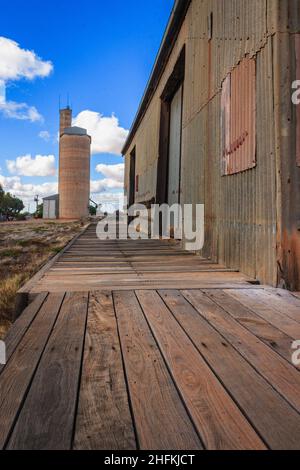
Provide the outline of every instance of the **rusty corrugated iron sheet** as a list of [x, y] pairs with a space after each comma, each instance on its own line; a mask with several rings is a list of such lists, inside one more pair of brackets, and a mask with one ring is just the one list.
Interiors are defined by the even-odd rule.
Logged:
[[[300, 104], [298, 104], [297, 106], [296, 117], [297, 121], [296, 142], [296, 156], [297, 166], [299, 166], [300, 168]], [[296, 76], [297, 80], [300, 80], [300, 34], [295, 34], [295, 40], [296, 62]]]
[[222, 142], [222, 174], [224, 175], [228, 174], [227, 161], [228, 163], [228, 154], [230, 146], [230, 127], [231, 129], [230, 120], [230, 113], [231, 91], [231, 75], [229, 74], [224, 81], [222, 90], [221, 101], [221, 130], [222, 136], [221, 134]]
[[231, 175], [255, 167], [256, 163], [256, 158], [255, 154], [256, 148], [256, 90], [256, 71], [255, 60], [250, 58], [245, 58], [240, 63], [227, 77], [223, 83], [222, 92], [222, 132], [224, 145], [222, 156], [224, 175]]

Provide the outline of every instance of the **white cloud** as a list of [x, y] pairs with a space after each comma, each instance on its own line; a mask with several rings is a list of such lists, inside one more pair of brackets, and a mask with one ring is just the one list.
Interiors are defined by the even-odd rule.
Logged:
[[124, 179], [124, 164], [122, 163], [120, 164], [109, 165], [105, 164], [98, 164], [96, 167], [96, 171], [99, 173], [103, 174], [105, 177], [114, 179], [115, 180], [123, 183]]
[[53, 64], [49, 61], [44, 61], [36, 55], [34, 51], [26, 50], [21, 48], [18, 43], [10, 39], [0, 36], [0, 111], [6, 117], [21, 120], [28, 120], [32, 122], [44, 121], [41, 115], [34, 106], [30, 106], [25, 103], [18, 103], [6, 100], [6, 85], [8, 81], [14, 81], [22, 79], [26, 79], [31, 80], [37, 77], [46, 77], [53, 71]]
[[6, 102], [6, 86], [4, 81], [2, 80], [0, 80], [0, 104], [2, 104]]
[[[16, 176], [6, 177], [0, 174], [0, 184], [4, 190], [23, 200], [26, 210], [30, 205], [30, 210], [34, 212], [35, 208], [34, 198], [37, 194], [41, 203], [43, 198], [58, 193], [58, 182], [46, 182], [42, 184], [23, 184], [21, 180], [20, 176]], [[101, 210], [103, 211], [112, 212], [117, 209], [122, 209], [124, 202], [124, 194], [122, 190], [122, 184], [110, 179], [103, 179], [105, 180], [91, 181], [91, 199], [96, 202], [102, 204]]]
[[6, 163], [8, 171], [12, 174], [23, 176], [43, 176], [41, 177], [50, 176], [55, 176], [56, 172], [55, 165], [55, 159], [54, 155], [43, 156], [41, 155], [37, 155], [33, 158], [29, 155], [17, 157], [17, 160], [7, 160]]
[[96, 112], [85, 110], [78, 114], [76, 118], [73, 119], [73, 125], [87, 129], [88, 133], [92, 138], [92, 154], [107, 153], [119, 155], [126, 140], [129, 131], [119, 126], [119, 121], [117, 117], [113, 115], [110, 117], [106, 117]]
[[6, 82], [10, 80], [17, 80], [24, 78], [31, 80], [37, 77], [47, 77], [53, 71], [53, 66], [51, 62], [42, 60], [34, 51], [26, 50], [21, 48], [18, 43], [10, 39], [4, 37], [0, 37], [0, 80]]
[[49, 142], [49, 141], [51, 137], [50, 133], [47, 131], [42, 131], [39, 133], [39, 137], [47, 142]]
[[32, 203], [35, 195], [39, 195], [40, 200], [44, 197], [54, 194], [58, 192], [58, 182], [48, 182], [41, 184], [23, 184], [19, 176], [7, 177], [0, 175], [0, 183], [3, 188], [6, 192], [9, 192], [13, 195], [22, 199], [25, 205]]
[[123, 187], [123, 182], [116, 181], [115, 179], [109, 178], [104, 178], [106, 179], [98, 180], [91, 180], [91, 193], [100, 193], [108, 190], [117, 189], [122, 189]]
[[34, 106], [30, 106], [25, 103], [18, 103], [11, 101], [3, 101], [2, 102], [0, 98], [0, 110], [4, 115], [5, 117], [12, 118], [20, 120], [28, 120], [32, 122], [43, 122], [43, 118]]
[[104, 212], [112, 213], [113, 212], [117, 209], [122, 210], [124, 206], [124, 193], [122, 192], [116, 192], [112, 193], [108, 192], [102, 192], [104, 193], [93, 194], [91, 195], [91, 199], [96, 202], [96, 203], [101, 204], [101, 211]]

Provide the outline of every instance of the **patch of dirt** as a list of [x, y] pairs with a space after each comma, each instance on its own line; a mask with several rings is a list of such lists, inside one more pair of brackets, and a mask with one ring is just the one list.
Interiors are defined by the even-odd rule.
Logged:
[[4, 336], [10, 325], [10, 320], [13, 314], [15, 301], [16, 292], [38, 271], [45, 262], [64, 248], [74, 236], [84, 228], [84, 223], [79, 221], [51, 221], [34, 220], [23, 222], [4, 222], [0, 223], [0, 339]]

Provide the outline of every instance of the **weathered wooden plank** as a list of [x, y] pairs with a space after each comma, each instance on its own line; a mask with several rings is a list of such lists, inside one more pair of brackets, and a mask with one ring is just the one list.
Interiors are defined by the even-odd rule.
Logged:
[[247, 329], [291, 363], [291, 348], [293, 341], [293, 339], [278, 329], [248, 308], [231, 296], [227, 294], [227, 291], [221, 290], [214, 289], [210, 290], [203, 290], [205, 294], [209, 296], [209, 297]]
[[120, 337], [125, 364], [127, 378], [139, 445], [140, 449], [201, 449], [202, 445], [190, 420], [172, 381], [136, 298], [132, 291], [114, 293], [115, 308], [119, 327]]
[[8, 445], [8, 449], [31, 450], [67, 450], [71, 448], [75, 416], [76, 405], [85, 332], [88, 296], [84, 294], [74, 293], [67, 293], [65, 298], [57, 321], [48, 342], [31, 386]]
[[64, 295], [65, 294], [57, 294], [49, 295], [39, 311], [30, 328], [19, 343], [17, 348], [2, 372], [0, 378], [0, 448], [2, 449], [5, 445], [14, 424], [14, 422], [25, 397], [36, 368], [58, 314]]
[[242, 282], [230, 283], [214, 283], [213, 280], [210, 282], [203, 282], [188, 280], [189, 281], [164, 280], [152, 281], [139, 279], [135, 281], [118, 281], [118, 283], [113, 283], [110, 281], [89, 280], [89, 283], [81, 281], [77, 283], [75, 279], [52, 281], [48, 278], [36, 285], [31, 292], [35, 293], [43, 291], [47, 288], [53, 292], [69, 291], [86, 292], [93, 290], [104, 290], [113, 291], [118, 290], [155, 289], [166, 289], [170, 288], [181, 289], [211, 289], [215, 288], [222, 289], [237, 289], [240, 285], [240, 288], [247, 288], [246, 284]]
[[299, 393], [300, 387], [300, 373], [290, 364], [241, 325], [226, 312], [217, 305], [202, 292], [198, 290], [184, 290], [183, 294], [186, 298], [202, 316], [208, 320], [240, 353], [246, 360], [250, 362], [257, 371], [299, 412], [300, 412], [300, 397]]
[[[139, 279], [149, 281], [171, 280], [190, 281], [188, 280], [203, 282], [214, 280], [215, 283], [241, 281], [245, 281], [243, 277], [235, 273], [221, 272], [192, 272], [178, 273], [171, 271], [166, 274], [165, 272], [161, 273], [157, 272], [145, 273], [137, 273], [133, 271], [127, 274], [123, 273], [91, 273], [89, 277], [89, 281], [97, 281], [102, 282], [102, 280], [106, 282], [115, 282], [121, 280], [130, 281]], [[43, 279], [59, 280], [63, 281], [66, 277], [64, 273], [54, 272], [56, 273], [51, 272]], [[76, 282], [82, 280], [86, 281], [86, 277], [80, 272], [76, 274]], [[71, 275], [73, 278], [73, 273]]]
[[[38, 295], [35, 299], [24, 311], [17, 321], [12, 325], [7, 334], [5, 338], [6, 350], [6, 361], [8, 362], [13, 353], [39, 311], [47, 296], [46, 292]], [[0, 365], [0, 373], [4, 369], [4, 365]]]
[[251, 426], [194, 346], [188, 337], [180, 327], [157, 293], [153, 291], [137, 291], [137, 296], [168, 366], [206, 448], [211, 449], [264, 449], [265, 445]]
[[164, 301], [182, 327], [187, 333], [205, 359], [242, 410], [270, 448], [275, 449], [299, 449], [300, 423], [300, 415], [279, 395], [223, 337], [205, 320], [199, 314], [178, 291], [159, 291]]
[[285, 333], [292, 338], [296, 340], [300, 338], [300, 323], [299, 323], [288, 316], [281, 313], [273, 308], [270, 301], [270, 305], [265, 302], [261, 300], [260, 291], [241, 291], [229, 290], [228, 293], [230, 295], [246, 306], [252, 310], [258, 315], [266, 320], [280, 330]]
[[182, 274], [187, 273], [189, 276], [191, 273], [206, 272], [228, 272], [228, 270], [210, 270], [195, 268], [196, 269], [187, 268], [175, 269], [171, 267], [166, 267], [148, 268], [150, 269], [144, 268], [141, 270], [136, 270], [132, 267], [117, 267], [119, 266], [109, 268], [104, 267], [100, 268], [92, 267], [81, 267], [73, 266], [75, 267], [61, 268], [57, 268], [53, 269], [49, 272], [47, 276], [52, 278], [58, 275], [70, 275], [77, 276], [79, 275], [88, 276], [91, 274], [107, 275], [114, 274], [118, 274], [122, 273], [127, 274], [135, 273], [140, 275], [144, 275], [148, 273], [171, 273], [172, 275], [182, 273]]
[[276, 310], [282, 314], [287, 316], [300, 323], [300, 300], [298, 300], [289, 292], [282, 289], [275, 290], [267, 289], [262, 290], [259, 296], [264, 302], [272, 306]]
[[120, 450], [136, 449], [134, 430], [129, 405], [124, 374], [116, 321], [111, 293], [94, 293], [90, 295], [84, 357], [75, 435], [73, 448], [77, 450], [105, 450], [109, 449]]
[[277, 288], [268, 286], [264, 286], [264, 292], [265, 292], [270, 295], [274, 298], [278, 298], [293, 305], [300, 307], [300, 300], [298, 296], [297, 297], [297, 292], [291, 291], [281, 288]]

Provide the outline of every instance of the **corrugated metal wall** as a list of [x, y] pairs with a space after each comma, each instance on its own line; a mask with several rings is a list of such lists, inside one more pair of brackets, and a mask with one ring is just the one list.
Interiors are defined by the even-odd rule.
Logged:
[[[274, 92], [274, 36], [278, 27], [278, 12], [282, 5], [282, 0], [193, 0], [158, 88], [133, 140], [128, 155], [136, 144], [137, 154], [137, 171], [140, 175], [140, 186], [139, 201], [156, 196], [156, 167], [159, 145], [160, 96], [184, 44], [186, 48], [186, 59], [183, 108], [182, 162], [181, 167], [181, 203], [205, 203], [206, 218], [204, 255], [224, 263], [264, 282], [277, 285], [277, 273], [276, 244], [277, 238], [278, 208], [275, 125]], [[221, 120], [221, 98], [222, 84], [226, 77], [246, 56], [254, 58], [256, 63], [256, 167], [233, 175], [222, 176]], [[212, 12], [213, 32], [211, 42], [208, 36], [208, 18]], [[289, 1], [292, 9], [298, 9], [293, 0]]]

